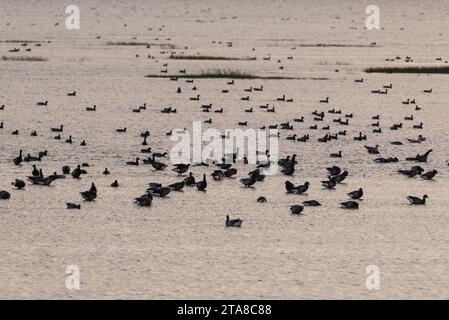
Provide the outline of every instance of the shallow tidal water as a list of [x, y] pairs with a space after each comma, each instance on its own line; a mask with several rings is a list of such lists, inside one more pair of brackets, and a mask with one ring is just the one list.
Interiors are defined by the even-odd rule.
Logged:
[[[40, 56], [48, 61], [0, 61], [0, 103], [6, 106], [0, 113], [5, 128], [0, 129], [0, 189], [11, 192], [11, 200], [0, 200], [0, 298], [98, 299], [314, 299], [449, 298], [448, 180], [449, 86], [447, 75], [365, 74], [364, 67], [405, 65], [404, 56], [411, 56], [414, 64], [441, 64], [448, 59], [448, 1], [378, 1], [382, 30], [365, 30], [367, 1], [162, 1], [76, 1], [81, 11], [81, 30], [65, 29], [65, 1], [2, 1], [0, 13], [0, 54], [6, 56]], [[160, 159], [171, 166], [163, 171], [154, 171], [149, 165], [125, 166], [125, 162], [146, 156], [140, 153], [143, 130], [150, 130], [149, 144], [155, 152], [169, 151], [173, 144], [165, 132], [177, 128], [192, 129], [192, 122], [213, 119], [213, 125], [203, 124], [203, 128], [238, 128], [238, 121], [248, 121], [248, 129], [290, 121], [295, 130], [280, 130], [279, 158], [297, 153], [298, 162], [294, 176], [273, 175], [245, 190], [239, 183], [255, 165], [236, 165], [237, 177], [216, 182], [209, 175], [216, 166], [190, 168], [198, 180], [206, 172], [209, 185], [205, 193], [186, 187], [183, 192], [172, 192], [166, 199], [155, 198], [150, 208], [135, 207], [132, 199], [144, 193], [149, 182], [171, 183], [179, 181], [168, 159]], [[16, 178], [24, 179], [31, 174], [31, 162], [16, 167], [11, 161], [21, 149], [33, 155], [48, 149], [48, 156], [36, 164], [47, 174], [85, 162], [91, 165], [81, 179], [56, 180], [49, 188], [27, 184], [25, 190], [14, 190], [10, 183]], [[178, 74], [182, 68], [191, 74], [214, 68], [240, 70], [260, 76], [288, 76], [302, 79], [237, 79], [232, 87], [225, 83], [231, 79], [195, 79], [193, 84], [161, 78], [145, 78], [149, 74]], [[397, 170], [415, 165], [403, 159], [433, 149], [427, 163], [421, 164], [427, 172], [435, 168], [439, 173], [432, 182], [398, 175]], [[327, 176], [325, 168], [334, 165], [350, 171], [347, 179], [334, 190], [324, 190], [319, 182]], [[170, 52], [232, 57], [256, 57], [255, 61], [169, 60]], [[361, 188], [366, 192], [358, 211], [339, 209], [339, 203], [348, 199], [346, 193]], [[383, 165], [375, 164], [363, 145], [379, 145], [380, 156], [397, 156], [401, 162]], [[69, 264], [80, 268], [81, 289], [67, 290], [65, 270]], [[326, 131], [309, 129], [316, 122], [320, 128], [329, 124], [333, 133], [347, 129], [347, 135], [329, 143], [316, 142]], [[368, 290], [365, 285], [369, 264], [380, 268], [380, 290]], [[304, 209], [303, 216], [291, 216], [289, 206], [313, 199], [320, 200], [322, 207]], [[312, 184], [306, 195], [286, 194], [284, 186], [286, 179], [298, 185], [308, 181]], [[332, 107], [355, 115], [348, 126], [340, 126], [331, 121], [340, 116], [327, 113]], [[93, 202], [82, 202], [79, 192], [89, 188], [92, 181], [98, 186], [98, 198]], [[430, 195], [426, 206], [410, 206], [405, 196]], [[225, 215], [243, 219], [242, 228], [224, 228]], [[152, 47], [107, 45], [121, 41], [152, 42]], [[372, 134], [371, 117], [379, 113], [382, 133]], [[288, 134], [311, 135], [308, 143], [285, 140]], [[201, 112], [200, 105], [211, 103], [214, 109], [223, 108], [223, 114]], [[54, 140], [49, 128], [64, 125], [61, 141]], [[369, 93], [391, 83], [393, 87], [386, 96]], [[416, 138], [420, 133], [428, 139], [420, 144], [408, 144], [406, 138]], [[325, 111], [325, 121], [313, 122], [312, 111]], [[352, 139], [359, 131], [366, 133], [369, 140], [359, 143]], [[81, 203], [82, 210], [66, 210], [66, 202]], [[268, 113], [258, 107], [267, 103], [276, 107], [276, 113]], [[400, 103], [413, 97], [422, 110]], [[178, 109], [176, 114], [162, 114], [159, 109], [172, 106]], [[135, 114], [130, 110], [147, 102], [147, 110]], [[264, 91], [247, 93], [244, 89], [263, 85]], [[284, 94], [294, 100], [291, 104], [275, 100]], [[342, 150], [343, 159], [331, 159], [328, 154]], [[403, 122], [403, 129], [392, 132], [390, 125]], [[388, 144], [393, 140], [405, 141], [402, 147]], [[84, 108], [96, 104], [97, 112], [86, 112]], [[412, 124], [424, 123], [424, 130], [412, 129]], [[121, 186], [117, 190], [109, 186], [116, 178]], [[266, 196], [268, 203], [256, 203], [258, 196]], [[101, 175], [105, 167], [112, 171], [110, 176]], [[24, 53], [24, 40], [33, 51]], [[48, 106], [36, 106], [36, 102], [47, 100]], [[72, 134], [74, 144], [63, 143]], [[127, 126], [125, 135], [114, 131]], [[303, 115], [305, 123], [292, 122]], [[76, 89], [76, 98], [65, 95]], [[38, 137], [30, 137], [31, 130], [37, 130]], [[188, 100], [200, 93], [200, 101]], [[413, 113], [415, 121], [403, 121]], [[318, 103], [329, 96], [330, 104]], [[402, 60], [384, 61], [401, 55]], [[253, 106], [254, 113], [243, 112]], [[422, 91], [433, 88], [431, 95]], [[22, 48], [15, 54], [8, 50]], [[19, 135], [10, 135], [17, 128]], [[249, 95], [250, 101], [240, 99]]]

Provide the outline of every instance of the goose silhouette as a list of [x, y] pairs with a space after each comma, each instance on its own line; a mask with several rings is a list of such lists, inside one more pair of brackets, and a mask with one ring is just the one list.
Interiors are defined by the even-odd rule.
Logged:
[[338, 153], [332, 153], [331, 152], [330, 157], [335, 158], [341, 158], [342, 156], [342, 152], [340, 151], [342, 150], [338, 151]]
[[97, 195], [97, 190], [95, 184], [92, 182], [90, 189], [88, 191], [80, 192], [80, 193], [82, 197], [85, 201], [92, 201], [96, 199]]
[[61, 124], [59, 128], [51, 128], [51, 131], [54, 132], [63, 132], [63, 125]]
[[162, 170], [166, 168], [167, 166], [167, 165], [161, 162], [155, 161], [155, 156], [157, 155], [153, 153], [152, 157], [151, 162], [152, 167], [156, 170]]
[[79, 179], [82, 173], [81, 166], [79, 165], [78, 164], [77, 168], [75, 168], [72, 172], [72, 177], [76, 179]]
[[226, 216], [226, 221], [225, 223], [226, 227], [241, 227], [241, 225], [243, 221], [240, 219], [230, 219], [229, 215]]
[[195, 183], [195, 179], [192, 172], [190, 172], [188, 177], [184, 179], [185, 185], [188, 186], [195, 186], [196, 182]]
[[406, 160], [409, 161], [423, 162], [427, 162], [428, 155], [434, 150], [431, 149], [422, 155], [418, 154], [414, 157], [407, 157]]
[[421, 175], [421, 178], [425, 180], [432, 180], [438, 172], [437, 170], [434, 170], [430, 171]]
[[13, 163], [16, 165], [20, 165], [21, 164], [23, 160], [22, 155], [22, 150], [19, 151], [19, 156], [13, 159]]
[[203, 174], [203, 180], [196, 182], [196, 186], [198, 191], [206, 191], [204, 190], [208, 187], [207, 186], [206, 174]]
[[410, 202], [411, 205], [425, 205], [426, 203], [426, 199], [429, 197], [426, 195], [424, 195], [422, 199], [418, 197], [414, 196], [408, 196], [407, 198]]
[[33, 165], [32, 168], [33, 168], [32, 172], [32, 176], [35, 177], [40, 176], [40, 172], [37, 168], [36, 165]]
[[347, 193], [347, 194], [351, 199], [355, 200], [360, 199], [363, 195], [363, 190], [362, 188], [358, 188], [360, 189]]

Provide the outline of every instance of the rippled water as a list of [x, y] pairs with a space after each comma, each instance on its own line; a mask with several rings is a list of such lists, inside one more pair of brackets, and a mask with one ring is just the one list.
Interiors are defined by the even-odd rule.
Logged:
[[[0, 114], [5, 129], [0, 129], [0, 189], [11, 191], [11, 200], [0, 200], [0, 298], [448, 298], [448, 166], [448, 116], [445, 103], [449, 98], [447, 75], [364, 74], [363, 67], [404, 64], [405, 55], [413, 56], [414, 64], [436, 64], [435, 58], [449, 59], [447, 1], [378, 1], [382, 30], [364, 30], [365, 7], [371, 3], [364, 1], [284, 1], [275, 4], [269, 1], [114, 1], [76, 1], [81, 10], [81, 30], [65, 30], [65, 6], [70, 3], [3, 0], [0, 15], [0, 54], [7, 56], [38, 56], [48, 58], [46, 62], [0, 61], [0, 103], [7, 106]], [[170, 169], [156, 173], [150, 166], [128, 167], [124, 163], [140, 155], [140, 131], [151, 130], [150, 145], [154, 151], [169, 151], [172, 144], [165, 132], [175, 128], [192, 128], [192, 121], [213, 118], [213, 128], [236, 128], [239, 121], [247, 121], [252, 128], [289, 121], [304, 115], [306, 123], [294, 123], [294, 131], [282, 131], [279, 145], [280, 157], [298, 153], [298, 164], [294, 177], [275, 175], [247, 190], [238, 184], [255, 166], [237, 164], [238, 178], [215, 182], [210, 179], [206, 194], [189, 187], [164, 199], [155, 199], [151, 208], [136, 208], [132, 200], [143, 193], [149, 182], [173, 183], [180, 180]], [[17, 178], [25, 179], [31, 172], [31, 163], [14, 166], [11, 161], [21, 149], [33, 155], [48, 149], [48, 156], [37, 165], [47, 174], [87, 161], [91, 166], [81, 180], [69, 179], [55, 181], [50, 188], [27, 185], [24, 191], [13, 190], [10, 182]], [[210, 68], [237, 69], [263, 76], [285, 76], [305, 78], [301, 80], [237, 80], [233, 87], [226, 85], [226, 79], [195, 79], [194, 84], [144, 77], [148, 74], [159, 74], [166, 62], [168, 74], [177, 74], [181, 68], [192, 74]], [[339, 116], [328, 114], [318, 128], [329, 124], [332, 132], [347, 129], [348, 135], [328, 143], [316, 142], [326, 131], [308, 129], [313, 122], [311, 112], [332, 108], [355, 114], [348, 127], [338, 126], [331, 120]], [[398, 176], [396, 170], [414, 165], [403, 159], [433, 148], [425, 170], [439, 170], [435, 182]], [[334, 191], [323, 190], [320, 181], [326, 177], [325, 167], [337, 164], [351, 173]], [[168, 60], [169, 52], [256, 58], [251, 61]], [[338, 203], [347, 199], [346, 193], [363, 187], [366, 193], [358, 211], [340, 210]], [[97, 185], [99, 197], [94, 203], [81, 202], [82, 210], [66, 211], [65, 202], [81, 203], [79, 192], [88, 189], [92, 181]], [[64, 271], [68, 265], [78, 265], [81, 276], [81, 290], [67, 290]], [[377, 165], [362, 145], [380, 145], [381, 156], [398, 156], [400, 163]], [[365, 286], [367, 265], [380, 267], [380, 290], [369, 291]], [[322, 207], [304, 209], [304, 216], [291, 216], [288, 206], [312, 199], [320, 200]], [[287, 179], [298, 185], [310, 180], [311, 187], [307, 195], [287, 195], [283, 186]], [[176, 49], [163, 49], [159, 46], [109, 46], [108, 41], [137, 41], [174, 45]], [[405, 196], [429, 194], [427, 206], [410, 207]], [[421, 144], [389, 145], [390, 141], [416, 137], [421, 133], [428, 139]], [[243, 218], [242, 228], [224, 228], [224, 216]], [[371, 116], [380, 114], [383, 134], [371, 134]], [[288, 141], [284, 138], [292, 133], [311, 135], [308, 143]], [[63, 141], [54, 140], [49, 128], [64, 124]], [[223, 114], [199, 112], [201, 103], [226, 110]], [[41, 41], [41, 48], [29, 41], [30, 52], [24, 52], [24, 46], [6, 40]], [[369, 93], [390, 83], [394, 85], [387, 96]], [[192, 171], [198, 179], [203, 173], [210, 174], [214, 168], [194, 167]], [[368, 142], [356, 142], [351, 138], [360, 131], [367, 133]], [[415, 98], [422, 111], [400, 102], [407, 98]], [[257, 106], [268, 103], [276, 106], [276, 113], [267, 113]], [[178, 114], [161, 114], [160, 108], [175, 106]], [[263, 85], [263, 92], [244, 93], [245, 88]], [[146, 102], [148, 110], [133, 114], [131, 109]], [[283, 93], [294, 99], [293, 103], [276, 102]], [[343, 159], [330, 159], [329, 153], [343, 150]], [[391, 132], [390, 125], [403, 121], [404, 129]], [[425, 130], [411, 129], [412, 125], [423, 121]], [[321, 44], [349, 45], [345, 47], [303, 46]], [[87, 113], [84, 108], [97, 104], [97, 112]], [[128, 127], [127, 134], [116, 134], [115, 128]], [[117, 178], [122, 187], [114, 189], [109, 186]], [[268, 198], [267, 204], [255, 202], [262, 195]], [[327, 96], [331, 97], [328, 106], [318, 102]], [[46, 107], [36, 106], [36, 101], [50, 101]], [[106, 166], [112, 172], [108, 177], [101, 174]], [[73, 145], [62, 142], [72, 134]], [[413, 113], [416, 121], [402, 120]], [[402, 61], [384, 61], [401, 55]], [[433, 94], [423, 94], [424, 89], [433, 88]], [[200, 93], [201, 101], [188, 100]], [[31, 130], [37, 130], [38, 137], [30, 137]], [[76, 89], [77, 97], [65, 96]], [[354, 83], [355, 79], [364, 77], [364, 83]], [[254, 113], [243, 112], [252, 105]], [[239, 100], [250, 94], [251, 101]], [[21, 48], [16, 54], [7, 50]], [[17, 128], [19, 136], [10, 135]], [[179, 86], [183, 94], [174, 93]], [[78, 145], [85, 139], [88, 146]]]

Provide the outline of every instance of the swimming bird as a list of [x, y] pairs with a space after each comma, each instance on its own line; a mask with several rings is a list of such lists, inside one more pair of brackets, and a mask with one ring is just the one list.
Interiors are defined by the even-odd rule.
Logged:
[[37, 105], [42, 106], [47, 106], [48, 105], [48, 101], [43, 101], [45, 102], [37, 102]]
[[41, 171], [39, 176], [30, 176], [29, 175], [28, 180], [32, 182], [33, 185], [39, 185], [46, 186], [50, 186], [50, 185], [53, 181], [57, 179], [58, 178], [54, 175], [52, 175], [45, 177], [44, 178]]
[[336, 183], [340, 183], [345, 180], [348, 175], [348, 170], [347, 172], [346, 170], [341, 173], [337, 175], [328, 177], [330, 181], [335, 181]]
[[167, 165], [161, 162], [155, 161], [155, 156], [154, 152], [152, 156], [151, 163], [152, 167], [156, 170], [162, 170], [166, 168], [167, 166]]
[[250, 178], [254, 178], [257, 181], [263, 181], [265, 179], [265, 175], [261, 173], [260, 168], [257, 169], [250, 172], [249, 173]]
[[316, 200], [307, 200], [309, 201], [304, 201], [303, 204], [305, 206], [321, 206], [321, 204]]
[[414, 157], [407, 157], [406, 160], [409, 161], [423, 162], [427, 162], [427, 158], [429, 154], [434, 150], [431, 149], [422, 155], [418, 154]]
[[135, 200], [134, 203], [139, 206], [144, 207], [152, 206], [151, 205], [153, 198], [154, 197], [150, 194], [149, 193], [145, 193], [145, 194], [139, 197], [134, 199]]
[[250, 178], [244, 178], [240, 179], [241, 184], [245, 187], [250, 187], [255, 184], [256, 180], [254, 176], [251, 175]]
[[341, 168], [337, 166], [334, 166], [330, 167], [326, 168], [326, 169], [329, 173], [330, 175], [335, 176], [341, 173]]
[[241, 225], [243, 221], [240, 219], [230, 219], [228, 214], [226, 217], [226, 224], [225, 222], [226, 227], [241, 227]]
[[72, 144], [73, 142], [72, 137], [70, 134], [69, 139], [66, 139], [65, 142], [66, 143]]
[[178, 175], [182, 175], [184, 173], [189, 169], [190, 165], [191, 164], [174, 164], [175, 168], [171, 170], [178, 173]]
[[360, 189], [347, 193], [347, 194], [351, 199], [355, 200], [360, 199], [363, 195], [363, 190], [362, 188], [358, 188]]
[[119, 186], [118, 180], [115, 180], [111, 185], [111, 187], [118, 188], [116, 187], [120, 187]]
[[96, 105], [92, 106], [94, 107], [86, 107], [86, 111], [96, 111]]
[[110, 174], [110, 170], [109, 172], [108, 168], [105, 168], [105, 170], [103, 172], [104, 175], [109, 175]]
[[421, 175], [421, 179], [422, 178], [425, 180], [432, 180], [438, 172], [437, 170], [433, 170], [431, 171], [430, 171]]
[[154, 157], [165, 157], [169, 154], [166, 152], [162, 153], [156, 152], [152, 155], [154, 155]]
[[75, 168], [72, 172], [72, 177], [76, 179], [79, 179], [82, 173], [81, 168], [80, 164], [79, 166], [78, 164], [77, 168]]
[[151, 187], [150, 185], [150, 188], [148, 188], [147, 192], [151, 193], [154, 196], [162, 197], [162, 198], [167, 196], [171, 191], [172, 189], [169, 187]]
[[426, 201], [426, 199], [429, 197], [426, 195], [424, 195], [422, 199], [418, 197], [412, 196], [408, 196], [407, 198], [410, 202], [411, 205], [425, 205]]
[[341, 158], [342, 156], [342, 152], [340, 151], [342, 150], [338, 151], [338, 153], [332, 153], [331, 152], [330, 157], [335, 158]]
[[81, 205], [79, 204], [70, 203], [66, 203], [67, 209], [81, 209]]
[[85, 201], [92, 201], [96, 199], [97, 195], [97, 190], [95, 185], [92, 181], [91, 187], [88, 191], [80, 192], [80, 193], [82, 197]]
[[304, 208], [303, 206], [299, 205], [294, 205], [290, 207], [290, 209], [291, 213], [296, 215], [300, 215]]
[[40, 154], [38, 157], [31, 156], [30, 154], [27, 154], [27, 156], [23, 158], [23, 161], [26, 162], [41, 161], [42, 157]]
[[25, 186], [25, 182], [24, 181], [19, 179], [15, 179], [15, 181], [11, 183], [13, 186], [20, 190], [21, 188], [22, 190]]
[[347, 209], [358, 209], [359, 207], [359, 206], [358, 202], [354, 201], [348, 201], [340, 203], [342, 208]]
[[366, 135], [362, 135], [361, 131], [360, 133], [359, 131], [359, 135], [353, 138], [354, 140], [358, 141], [367, 140], [367, 139]]
[[289, 182], [291, 181], [286, 181], [285, 184], [285, 188], [288, 194], [289, 193], [293, 193], [297, 192], [297, 190], [293, 183]]
[[179, 181], [181, 182], [177, 182], [169, 185], [169, 187], [172, 189], [170, 190], [176, 191], [180, 191], [184, 188], [185, 184], [185, 181]]
[[35, 176], [40, 176], [40, 173], [35, 164], [34, 166], [33, 164], [32, 168], [33, 168], [32, 172], [32, 176], [37, 177]]
[[0, 199], [5, 200], [10, 199], [10, 193], [6, 191], [2, 190], [1, 192], [0, 190]]
[[233, 168], [229, 168], [229, 169], [224, 171], [223, 173], [225, 177], [229, 178], [237, 174], [237, 169]]
[[399, 161], [400, 160], [396, 157], [389, 157], [387, 158], [377, 158], [373, 160], [374, 162], [379, 163], [394, 163]]
[[49, 129], [53, 132], [63, 132], [63, 125], [61, 124], [59, 128], [51, 128]]
[[221, 181], [223, 179], [224, 175], [222, 170], [214, 170], [214, 171], [211, 175], [215, 181]]
[[424, 170], [422, 167], [418, 166], [414, 166], [409, 170], [402, 169], [398, 170], [398, 173], [405, 175], [411, 178], [417, 176], [415, 175], [420, 175], [422, 174]]
[[195, 183], [195, 179], [192, 172], [190, 172], [188, 177], [184, 179], [185, 185], [188, 186], [195, 186], [196, 182]]
[[22, 150], [19, 151], [19, 156], [13, 159], [13, 163], [16, 165], [20, 165], [21, 164], [23, 160], [22, 155]]
[[297, 194], [301, 194], [305, 193], [308, 189], [310, 185], [310, 183], [306, 181], [303, 185], [296, 186], [295, 190]]
[[267, 199], [265, 197], [261, 196], [259, 197], [258, 197], [256, 201], [259, 203], [263, 203], [267, 202]]
[[369, 146], [364, 146], [367, 150], [369, 154], [379, 154], [379, 153], [378, 149], [379, 145], [377, 145], [373, 147]]
[[198, 191], [206, 191], [204, 190], [208, 187], [207, 186], [206, 174], [203, 174], [203, 180], [196, 182], [196, 186]]
[[407, 140], [411, 143], [420, 143], [424, 141], [426, 141], [426, 137], [425, 139], [422, 135], [419, 135], [417, 139], [407, 138]]
[[141, 160], [137, 157], [135, 161], [127, 161], [126, 164], [129, 165], [138, 166], [139, 164], [139, 160]]
[[335, 187], [337, 183], [335, 180], [331, 180], [327, 181], [321, 181], [323, 187], [325, 187], [327, 189], [331, 189], [335, 188]]

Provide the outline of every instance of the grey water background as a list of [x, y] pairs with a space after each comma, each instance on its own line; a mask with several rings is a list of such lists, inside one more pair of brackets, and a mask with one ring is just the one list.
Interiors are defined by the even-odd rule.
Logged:
[[[365, 66], [405, 65], [405, 61], [385, 62], [386, 58], [411, 56], [416, 64], [436, 64], [435, 58], [448, 59], [448, 1], [378, 1], [382, 30], [365, 30], [367, 1], [98, 1], [0, 1], [0, 54], [7, 56], [38, 56], [48, 58], [46, 62], [0, 61], [0, 103], [7, 106], [0, 114], [5, 129], [0, 129], [0, 189], [11, 191], [11, 200], [0, 202], [0, 298], [143, 298], [282, 299], [317, 298], [447, 298], [449, 293], [448, 228], [448, 111], [449, 88], [446, 75], [364, 74]], [[150, 129], [149, 145], [156, 151], [169, 151], [172, 144], [165, 132], [175, 128], [191, 128], [193, 121], [211, 119], [216, 129], [236, 128], [238, 121], [247, 121], [251, 128], [288, 121], [294, 124], [294, 131], [282, 131], [279, 143], [280, 157], [298, 153], [298, 164], [294, 177], [271, 176], [251, 189], [243, 189], [237, 181], [255, 167], [237, 164], [238, 178], [215, 182], [210, 179], [206, 194], [189, 187], [164, 199], [155, 199], [151, 208], [135, 208], [132, 199], [144, 192], [149, 182], [171, 183], [180, 180], [170, 168], [158, 173], [149, 166], [128, 167], [124, 163], [140, 155], [140, 132]], [[35, 156], [38, 151], [48, 150], [48, 157], [37, 165], [47, 174], [88, 161], [88, 174], [78, 181], [71, 178], [56, 181], [50, 188], [27, 185], [24, 191], [12, 190], [10, 182], [31, 174], [31, 163], [15, 167], [11, 161], [20, 149]], [[238, 69], [259, 75], [300, 77], [304, 80], [236, 80], [235, 86], [226, 86], [227, 79], [195, 79], [194, 84], [144, 77], [167, 69], [170, 75], [184, 69], [193, 74], [211, 68]], [[332, 132], [347, 129], [349, 135], [325, 144], [315, 141], [327, 132], [307, 129], [313, 123], [310, 112], [334, 107], [355, 115], [348, 127], [337, 126], [329, 113], [319, 127], [329, 124]], [[434, 182], [398, 176], [396, 170], [413, 166], [403, 158], [434, 149], [424, 169], [440, 171]], [[334, 191], [323, 190], [320, 183], [330, 165], [338, 165], [350, 172], [348, 179]], [[169, 52], [237, 57], [257, 57], [255, 61], [168, 60]], [[358, 211], [340, 210], [338, 203], [347, 199], [346, 193], [363, 187], [366, 193]], [[79, 192], [87, 189], [95, 181], [99, 195], [94, 203], [81, 202], [81, 210], [66, 211], [65, 202], [80, 202]], [[81, 30], [65, 29], [65, 6], [76, 3], [81, 8]], [[380, 145], [381, 156], [397, 156], [402, 162], [384, 165], [375, 164], [362, 145]], [[81, 290], [67, 290], [64, 272], [68, 265], [78, 265], [81, 273]], [[367, 265], [380, 266], [380, 290], [369, 291], [365, 286]], [[283, 182], [288, 179], [298, 185], [308, 180], [312, 185], [307, 195], [286, 195]], [[320, 200], [322, 207], [305, 209], [303, 217], [291, 216], [288, 206], [312, 199]], [[410, 207], [405, 196], [429, 194], [426, 207]], [[389, 145], [390, 141], [416, 137], [420, 133], [428, 138], [421, 144]], [[155, 44], [149, 49], [144, 46], [109, 46], [108, 41], [141, 41]], [[244, 219], [242, 228], [224, 228], [225, 215]], [[371, 115], [380, 114], [383, 134], [371, 134]], [[286, 135], [310, 133], [309, 143], [287, 141]], [[49, 128], [64, 124], [63, 141], [55, 141]], [[30, 52], [7, 40], [41, 41], [41, 48], [29, 41]], [[221, 114], [199, 112], [201, 103], [226, 110]], [[369, 92], [392, 82], [393, 86], [388, 95], [376, 95]], [[415, 98], [422, 110], [414, 113], [413, 106], [400, 104], [406, 98]], [[198, 179], [204, 173], [210, 174], [212, 168], [195, 167], [191, 170]], [[368, 133], [368, 141], [359, 143], [351, 139], [360, 131]], [[276, 113], [266, 113], [257, 106], [268, 103], [276, 107]], [[160, 108], [176, 106], [177, 114], [161, 114]], [[294, 103], [280, 103], [275, 100], [283, 94], [294, 99]], [[244, 88], [264, 86], [263, 92], [244, 93]], [[329, 152], [343, 151], [343, 159], [329, 159]], [[130, 110], [146, 102], [147, 110], [136, 114]], [[403, 130], [389, 131], [390, 125], [403, 122]], [[414, 130], [410, 126], [423, 121], [425, 130]], [[304, 115], [306, 123], [293, 123], [292, 119]], [[115, 128], [128, 127], [127, 134], [116, 134]], [[108, 187], [117, 178], [122, 187], [116, 189]], [[255, 203], [258, 196], [267, 196], [268, 203]], [[70, 133], [74, 139], [72, 146], [63, 142]], [[95, 104], [98, 112], [88, 113], [84, 109]], [[409, 114], [414, 114], [416, 122], [402, 121]], [[327, 96], [331, 97], [328, 106], [318, 102]], [[47, 107], [36, 106], [36, 102], [49, 100]], [[106, 167], [112, 172], [108, 177], [101, 174]], [[433, 88], [433, 94], [423, 94], [424, 89]], [[188, 100], [200, 93], [201, 101]], [[22, 48], [18, 53], [7, 52], [15, 47]], [[320, 43], [346, 46], [313, 46]], [[30, 137], [31, 130], [37, 130], [38, 137]], [[77, 97], [65, 96], [76, 89]], [[239, 100], [250, 94], [251, 101]], [[243, 111], [253, 106], [253, 114]], [[179, 85], [183, 94], [174, 93]], [[17, 128], [19, 136], [10, 135]], [[78, 145], [86, 139], [87, 147]], [[364, 83], [353, 82], [364, 77]]]

